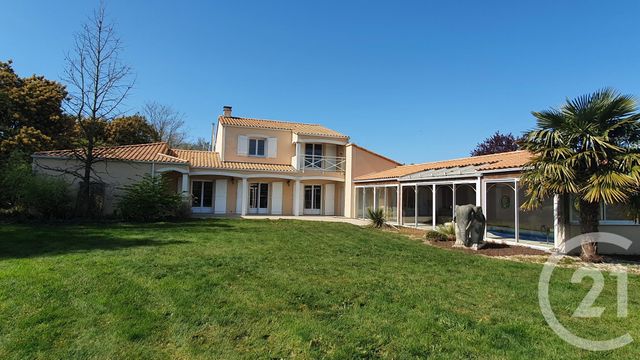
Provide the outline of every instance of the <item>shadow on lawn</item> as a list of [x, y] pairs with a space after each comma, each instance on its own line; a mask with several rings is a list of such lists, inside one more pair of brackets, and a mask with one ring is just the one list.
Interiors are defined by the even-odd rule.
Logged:
[[[85, 252], [97, 250], [117, 250], [138, 247], [153, 247], [189, 243], [189, 240], [174, 240], [168, 239], [158, 240], [157, 235], [152, 233], [159, 231], [164, 235], [168, 232], [177, 231], [185, 231], [192, 235], [207, 233], [239, 231], [246, 231], [250, 226], [239, 227], [227, 221], [215, 219], [190, 219], [181, 221], [146, 223], [136, 223], [108, 222], [96, 223], [80, 221], [55, 224], [29, 223], [15, 223], [13, 228], [2, 229], [0, 222], [0, 259], [19, 258], [42, 256], [49, 256], [75, 252]], [[130, 235], [125, 237], [117, 234], [118, 232]]]
[[41, 256], [52, 256], [76, 252], [87, 252], [97, 250], [118, 250], [137, 247], [154, 247], [189, 243], [188, 241], [180, 240], [156, 240], [152, 238], [143, 237], [135, 238], [120, 238], [116, 236], [100, 235], [93, 232], [80, 232], [71, 231], [58, 233], [54, 236], [48, 236], [44, 233], [36, 232], [30, 234], [22, 232], [5, 232], [0, 240], [0, 260], [14, 258], [23, 258]]

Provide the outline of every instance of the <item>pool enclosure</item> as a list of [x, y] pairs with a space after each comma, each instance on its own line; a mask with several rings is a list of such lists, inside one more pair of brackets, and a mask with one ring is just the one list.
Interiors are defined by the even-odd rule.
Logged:
[[482, 206], [487, 222], [485, 238], [491, 240], [554, 246], [554, 222], [558, 199], [548, 199], [539, 208], [529, 211], [522, 210], [520, 206], [526, 199], [526, 193], [519, 183], [519, 173], [486, 176], [474, 166], [466, 166], [443, 169], [429, 170], [399, 177], [397, 183], [374, 184], [358, 183], [355, 187], [356, 218], [367, 219], [368, 209], [382, 209], [389, 223], [397, 225], [426, 229], [431, 229], [439, 225], [451, 222], [454, 216], [455, 205], [472, 204]]
[[517, 178], [503, 179], [484, 180], [483, 185], [484, 189], [483, 207], [487, 221], [486, 232], [486, 238], [488, 239], [540, 244], [554, 246], [554, 218], [554, 198], [549, 198], [539, 207], [533, 210], [526, 211], [521, 209], [521, 205], [527, 200], [524, 189]]
[[473, 182], [463, 182], [413, 183], [401, 184], [402, 198], [400, 224], [407, 226], [432, 228], [452, 221], [454, 216], [454, 205], [472, 204], [476, 204], [476, 188], [477, 184], [474, 180]]
[[380, 209], [382, 210], [388, 223], [397, 224], [398, 222], [398, 185], [373, 185], [371, 186], [356, 186], [355, 190], [356, 194], [356, 217], [362, 219], [366, 219], [368, 215], [368, 210]]

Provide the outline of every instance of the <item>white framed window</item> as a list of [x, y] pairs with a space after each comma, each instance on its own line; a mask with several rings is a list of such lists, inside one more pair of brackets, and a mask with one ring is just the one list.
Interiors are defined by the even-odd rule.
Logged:
[[[632, 217], [628, 215], [625, 206], [622, 204], [608, 204], [600, 203], [599, 220], [600, 225], [639, 225]], [[570, 198], [570, 222], [574, 224], [578, 224], [580, 215], [573, 197], [572, 195]]]
[[251, 156], [257, 156], [262, 157], [266, 156], [266, 139], [262, 138], [249, 138], [248, 155]]

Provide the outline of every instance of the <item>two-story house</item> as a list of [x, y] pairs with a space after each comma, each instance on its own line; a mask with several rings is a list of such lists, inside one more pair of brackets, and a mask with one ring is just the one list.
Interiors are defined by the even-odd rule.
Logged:
[[[105, 213], [113, 212], [123, 186], [136, 181], [145, 173], [166, 176], [190, 204], [194, 214], [245, 215], [259, 214], [280, 215], [350, 215], [353, 201], [353, 178], [369, 173], [397, 167], [398, 163], [349, 142], [349, 137], [334, 130], [315, 124], [267, 120], [233, 116], [231, 107], [225, 106], [217, 121], [210, 151], [173, 149], [164, 143], [156, 143], [104, 148], [97, 152], [107, 161], [96, 164], [96, 172], [105, 185]], [[54, 174], [77, 167], [71, 149], [37, 153], [33, 156], [35, 170]], [[71, 183], [78, 179], [66, 174]]]
[[[95, 181], [104, 184], [104, 213], [113, 213], [123, 186], [137, 181], [145, 174], [169, 178], [173, 189], [180, 193], [195, 214], [243, 215], [261, 214], [278, 215], [332, 215], [359, 218], [367, 218], [367, 209], [382, 209], [389, 223], [426, 229], [450, 222], [454, 216], [456, 205], [474, 204], [482, 207], [486, 220], [485, 239], [564, 249], [564, 241], [579, 233], [578, 212], [569, 196], [554, 195], [537, 210], [524, 212], [520, 206], [527, 196], [519, 180], [532, 154], [519, 151], [417, 164], [403, 165], [349, 142], [349, 137], [320, 125], [257, 119], [233, 116], [231, 107], [225, 107], [216, 124], [212, 149], [205, 151], [172, 149], [165, 143], [158, 143], [102, 148], [95, 152], [102, 161], [94, 164]], [[72, 149], [37, 153], [33, 155], [34, 169], [40, 172], [64, 176], [77, 187], [77, 177], [69, 175], [82, 169]], [[623, 206], [601, 204], [600, 225], [602, 230], [636, 240], [638, 222], [625, 212]], [[640, 254], [640, 241], [634, 241], [626, 254]], [[621, 251], [601, 244], [598, 249], [603, 253]]]
[[345, 155], [349, 137], [320, 125], [236, 117], [232, 116], [231, 107], [224, 107], [224, 114], [218, 118], [212, 150], [208, 155], [216, 157], [219, 167], [196, 166], [194, 156], [204, 156], [195, 152], [177, 150], [178, 156], [194, 163], [189, 174], [190, 190], [193, 200], [193, 212], [200, 212], [249, 214], [298, 215], [342, 215], [344, 211], [344, 192], [346, 161]]

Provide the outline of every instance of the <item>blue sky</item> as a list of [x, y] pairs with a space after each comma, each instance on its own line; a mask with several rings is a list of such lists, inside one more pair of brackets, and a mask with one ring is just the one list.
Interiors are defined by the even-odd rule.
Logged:
[[[406, 163], [466, 156], [475, 144], [495, 131], [520, 133], [535, 124], [529, 112], [561, 104], [564, 99], [609, 86], [640, 96], [640, 28], [637, 23], [640, 1], [346, 1], [136, 1], [106, 0], [107, 10], [126, 46], [122, 58], [136, 71], [136, 86], [125, 107], [132, 113], [150, 99], [167, 104], [186, 114], [189, 135], [209, 137], [211, 124], [225, 105], [233, 105], [235, 115], [320, 123], [352, 136], [352, 141]], [[13, 59], [15, 68], [23, 77], [34, 73], [58, 80], [63, 71], [65, 51], [71, 48], [73, 37], [98, 1], [38, 1], [23, 0], [6, 2], [0, 15], [0, 60]]]

